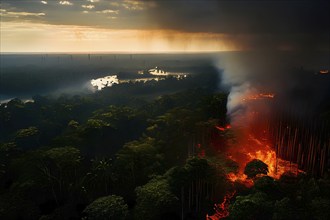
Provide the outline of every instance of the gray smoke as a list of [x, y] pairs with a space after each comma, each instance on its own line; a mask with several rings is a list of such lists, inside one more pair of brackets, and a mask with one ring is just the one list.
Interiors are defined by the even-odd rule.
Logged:
[[314, 53], [310, 52], [309, 56], [302, 56], [298, 53], [288, 52], [282, 53], [264, 52], [226, 53], [216, 57], [214, 61], [219, 69], [223, 69], [222, 74], [221, 86], [229, 89], [229, 95], [227, 107], [227, 113], [230, 118], [232, 124], [241, 126], [248, 123], [246, 115], [251, 113], [256, 110], [261, 111], [268, 111], [275, 106], [269, 106], [270, 102], [251, 102], [246, 99], [253, 97], [258, 94], [275, 94], [276, 108], [293, 112], [297, 114], [315, 114], [319, 113], [321, 105], [327, 102], [330, 94], [330, 74], [326, 75], [322, 75], [318, 74], [320, 69], [329, 69], [330, 65], [329, 61], [330, 59], [329, 53]]

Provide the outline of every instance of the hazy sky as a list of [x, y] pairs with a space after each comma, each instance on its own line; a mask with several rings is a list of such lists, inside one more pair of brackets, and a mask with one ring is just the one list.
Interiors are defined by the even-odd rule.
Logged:
[[240, 50], [330, 50], [330, 12], [330, 4], [328, 0], [272, 1], [201, 0], [69, 0], [65, 1], [53, 0], [1, 0], [1, 52], [173, 52], [177, 51], [194, 52]]

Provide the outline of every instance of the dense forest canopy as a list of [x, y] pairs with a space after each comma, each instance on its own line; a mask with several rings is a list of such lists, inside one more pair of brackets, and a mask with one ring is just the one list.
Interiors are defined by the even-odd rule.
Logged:
[[[208, 218], [250, 219], [328, 219], [330, 207], [330, 181], [327, 175], [319, 179], [314, 178], [306, 173], [299, 174], [285, 173], [278, 179], [268, 176], [268, 165], [259, 160], [253, 160], [245, 166], [245, 173], [252, 185], [242, 181], [233, 181], [228, 177], [228, 173], [237, 173], [239, 169], [238, 164], [226, 155], [226, 150], [236, 139], [236, 134], [226, 125], [230, 122], [226, 115], [228, 92], [218, 88], [219, 76], [215, 68], [200, 68], [200, 73], [193, 74], [184, 81], [169, 77], [161, 81], [138, 82], [114, 85], [95, 93], [53, 96], [34, 96], [32, 101], [25, 102], [17, 98], [0, 105], [0, 219], [7, 219], [202, 219]], [[224, 200], [221, 206], [213, 206]]]

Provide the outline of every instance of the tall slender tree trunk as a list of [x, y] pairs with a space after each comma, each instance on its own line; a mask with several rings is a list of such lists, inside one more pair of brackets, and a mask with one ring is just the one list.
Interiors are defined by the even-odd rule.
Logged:
[[181, 190], [181, 220], [185, 219], [184, 218], [184, 188], [182, 185]]

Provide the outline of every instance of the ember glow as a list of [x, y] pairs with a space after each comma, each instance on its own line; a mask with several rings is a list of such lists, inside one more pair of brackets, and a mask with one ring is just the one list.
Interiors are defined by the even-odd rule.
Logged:
[[267, 164], [269, 172], [268, 175], [277, 179], [285, 170], [278, 167], [278, 166], [276, 153], [269, 138], [267, 123], [264, 122], [268, 120], [262, 117], [261, 116], [260, 112], [269, 112], [268, 105], [276, 95], [272, 93], [259, 93], [254, 90], [256, 89], [251, 89], [241, 96], [246, 110], [239, 115], [239, 123], [234, 123], [233, 130], [240, 134], [237, 141], [229, 146], [228, 157], [238, 163], [240, 168], [238, 174], [230, 174], [228, 178], [231, 180], [239, 180], [243, 181], [246, 180], [246, 175], [244, 175], [244, 169], [247, 163], [254, 159], [260, 160]]
[[275, 97], [275, 95], [271, 93], [260, 93], [258, 94], [249, 95], [249, 96], [243, 98], [242, 101], [251, 100], [269, 99], [271, 99]]
[[214, 127], [220, 131], [224, 131], [231, 128], [231, 125], [227, 124], [229, 125], [227, 125], [223, 127], [219, 126], [216, 126]]
[[[244, 169], [247, 163], [253, 160], [253, 159], [257, 159], [262, 161], [268, 165], [268, 171], [269, 169], [268, 175], [274, 178], [278, 179], [284, 172], [290, 171], [297, 170], [297, 165], [291, 164], [277, 157], [275, 150], [271, 147], [270, 143], [267, 143], [268, 140], [263, 139], [263, 140], [258, 139], [251, 134], [247, 137], [246, 142], [238, 143], [237, 148], [235, 145], [229, 153], [229, 158], [233, 160], [239, 164], [239, 171], [237, 174], [233, 173], [229, 173], [227, 177], [232, 181], [246, 181], [247, 177], [244, 173]], [[253, 186], [249, 180], [246, 186]]]
[[[244, 169], [249, 162], [255, 159], [261, 160], [263, 162], [268, 165], [268, 175], [278, 180], [282, 174], [286, 172], [298, 173], [299, 172], [297, 164], [295, 164], [277, 157], [275, 144], [273, 144], [269, 130], [269, 120], [270, 114], [267, 114], [269, 109], [267, 105], [274, 99], [275, 94], [271, 93], [253, 93], [249, 92], [240, 96], [245, 98], [240, 100], [244, 103], [246, 111], [239, 115], [239, 123], [234, 123], [233, 127], [229, 125], [223, 127], [219, 126], [214, 127], [220, 132], [224, 132], [228, 129], [231, 129], [237, 136], [237, 140], [230, 144], [229, 145], [227, 153], [228, 158], [238, 163], [239, 167], [238, 173], [234, 173], [232, 172], [227, 174], [227, 179], [233, 183], [237, 181], [249, 188], [254, 185], [254, 180], [247, 177], [244, 173]], [[224, 198], [223, 202], [215, 205], [215, 214], [211, 216], [207, 216], [207, 220], [213, 220], [226, 218], [230, 214], [228, 209], [230, 201], [234, 194], [228, 193]]]
[[223, 202], [219, 204], [215, 204], [214, 208], [215, 212], [215, 214], [211, 216], [208, 216], [207, 214], [206, 219], [209, 220], [216, 220], [225, 218], [229, 216], [229, 210], [228, 210], [230, 202], [230, 199], [235, 195], [236, 191], [229, 193], [226, 195], [225, 196]]

